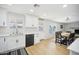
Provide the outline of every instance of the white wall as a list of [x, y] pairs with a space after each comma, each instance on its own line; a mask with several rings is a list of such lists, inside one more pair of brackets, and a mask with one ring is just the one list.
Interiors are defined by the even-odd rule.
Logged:
[[[62, 24], [58, 23], [48, 20], [44, 19], [46, 20], [39, 20], [39, 27], [40, 25], [43, 29], [43, 31], [39, 31], [40, 37], [40, 39], [45, 39], [55, 36], [55, 32], [57, 31], [61, 31], [60, 26]], [[55, 26], [57, 28], [53, 31], [51, 32], [54, 32], [50, 34], [49, 31], [49, 24], [51, 27]]]

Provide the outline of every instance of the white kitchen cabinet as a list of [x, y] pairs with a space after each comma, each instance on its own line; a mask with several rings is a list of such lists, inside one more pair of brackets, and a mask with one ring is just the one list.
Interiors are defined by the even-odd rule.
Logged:
[[0, 37], [0, 53], [2, 53], [8, 50], [8, 46], [7, 43], [6, 45], [7, 41], [5, 37]]
[[30, 15], [26, 15], [25, 22], [25, 26], [28, 27], [38, 27], [38, 18], [34, 16]]
[[12, 26], [14, 25], [19, 26], [17, 25], [21, 26], [24, 26], [25, 19], [25, 15], [20, 14], [11, 12], [8, 12], [7, 15], [8, 20], [8, 24], [9, 26], [13, 25]]
[[8, 48], [6, 49], [11, 50], [12, 50], [20, 48], [25, 47], [25, 40], [24, 36], [15, 36], [11, 37], [7, 37], [6, 39], [6, 41], [7, 39], [6, 44]]
[[16, 37], [16, 47], [18, 48], [25, 47], [25, 36], [20, 36]]
[[4, 37], [0, 38], [0, 53], [2, 53], [14, 50], [25, 47], [25, 36], [10, 36], [12, 37], [8, 36], [6, 37]]
[[35, 34], [34, 37], [34, 44], [36, 44], [40, 42], [39, 34]]
[[12, 45], [16, 44], [13, 42], [15, 41], [11, 39], [13, 38], [7, 37], [0, 37], [0, 53], [2, 53], [6, 52], [11, 49], [15, 47]]
[[16, 41], [14, 37], [6, 37], [6, 47], [7, 45], [6, 49], [7, 47], [6, 51], [9, 50], [15, 49], [16, 47]]
[[9, 22], [14, 22], [23, 23], [25, 18], [25, 16], [21, 14], [10, 12], [7, 13], [7, 14]]
[[4, 37], [1, 37], [0, 40], [0, 52], [4, 51], [5, 44], [4, 41]]
[[7, 24], [7, 14], [6, 16], [7, 13], [5, 9], [4, 8], [0, 8], [0, 26], [6, 26]]

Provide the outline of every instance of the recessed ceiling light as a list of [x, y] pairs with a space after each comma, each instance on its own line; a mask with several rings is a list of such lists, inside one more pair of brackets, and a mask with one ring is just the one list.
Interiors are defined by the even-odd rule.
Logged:
[[69, 5], [66, 4], [62, 6], [64, 7], [62, 8], [65, 8]]
[[34, 12], [33, 8], [32, 10], [31, 8], [30, 12]]

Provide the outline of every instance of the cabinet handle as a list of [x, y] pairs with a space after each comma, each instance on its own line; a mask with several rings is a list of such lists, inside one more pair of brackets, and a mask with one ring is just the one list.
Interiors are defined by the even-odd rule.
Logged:
[[33, 24], [32, 26], [34, 26]]
[[20, 41], [16, 40], [16, 44], [17, 43]]
[[4, 43], [6, 41], [5, 37], [4, 39]]

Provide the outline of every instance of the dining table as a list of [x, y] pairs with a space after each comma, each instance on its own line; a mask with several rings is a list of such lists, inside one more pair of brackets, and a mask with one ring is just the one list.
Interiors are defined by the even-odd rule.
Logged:
[[64, 32], [63, 33], [62, 31], [61, 36], [67, 37], [67, 39], [70, 35], [70, 33]]
[[62, 32], [61, 35], [62, 36], [64, 41], [67, 45], [68, 47], [69, 43], [69, 37], [71, 33], [66, 32]]

